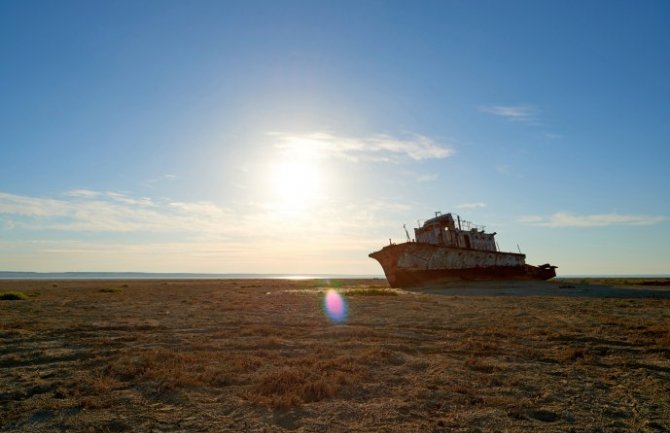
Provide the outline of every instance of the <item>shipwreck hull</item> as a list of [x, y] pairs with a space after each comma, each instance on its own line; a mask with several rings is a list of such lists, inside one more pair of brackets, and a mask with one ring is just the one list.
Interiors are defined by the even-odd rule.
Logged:
[[547, 265], [538, 267], [525, 264], [525, 255], [513, 253], [475, 250], [463, 248], [446, 247], [414, 242], [409, 242], [404, 244], [390, 245], [369, 255], [380, 263], [391, 286], [396, 287], [411, 287], [450, 281], [465, 280], [545, 280], [555, 277], [554, 267]]
[[387, 278], [392, 287], [413, 287], [439, 283], [442, 282], [465, 281], [490, 281], [529, 280], [546, 280], [555, 277], [555, 271], [528, 265], [522, 266], [509, 266], [481, 267], [458, 269], [430, 270], [397, 270], [392, 282], [387, 274]]

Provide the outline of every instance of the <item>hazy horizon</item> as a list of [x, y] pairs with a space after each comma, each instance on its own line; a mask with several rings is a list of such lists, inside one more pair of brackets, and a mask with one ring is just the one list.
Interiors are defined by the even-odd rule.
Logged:
[[[86, 271], [69, 271], [47, 272], [23, 271], [6, 271], [0, 270], [0, 280], [23, 279], [43, 279], [47, 280], [68, 279], [126, 279], [131, 280], [140, 279], [283, 279], [287, 280], [334, 279], [385, 279], [384, 274], [294, 274], [258, 273], [209, 273], [187, 272], [140, 272], [108, 271], [104, 272]], [[563, 275], [559, 273], [556, 278], [614, 278], [670, 278], [670, 274], [567, 274]]]
[[560, 275], [667, 275], [670, 271], [670, 178], [666, 173], [670, 154], [670, 6], [667, 2], [566, 4], [558, 2], [400, 2], [218, 1], [64, 2], [7, 1], [0, 4], [0, 152], [0, 268], [45, 271], [139, 272], [382, 275], [382, 268], [367, 255], [390, 242], [404, 242], [403, 223], [410, 229], [439, 211], [455, 213], [496, 233], [501, 250], [525, 252], [528, 264], [552, 263]]

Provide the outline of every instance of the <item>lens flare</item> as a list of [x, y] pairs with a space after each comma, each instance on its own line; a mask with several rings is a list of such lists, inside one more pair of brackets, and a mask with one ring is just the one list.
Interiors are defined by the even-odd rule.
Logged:
[[339, 293], [335, 289], [330, 289], [326, 294], [324, 300], [324, 311], [327, 316], [331, 321], [336, 323], [340, 323], [346, 320], [347, 312], [347, 306], [345, 301]]

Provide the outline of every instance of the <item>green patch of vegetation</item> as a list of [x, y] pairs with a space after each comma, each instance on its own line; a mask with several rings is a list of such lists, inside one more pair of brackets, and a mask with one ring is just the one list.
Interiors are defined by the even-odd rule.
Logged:
[[21, 292], [17, 291], [3, 291], [5, 292], [0, 292], [0, 300], [27, 300], [28, 296], [25, 294]]
[[102, 288], [98, 291], [105, 293], [119, 293], [123, 292], [123, 288]]
[[353, 289], [347, 290], [346, 294], [349, 296], [398, 296], [398, 292], [392, 289], [384, 288], [357, 288]]

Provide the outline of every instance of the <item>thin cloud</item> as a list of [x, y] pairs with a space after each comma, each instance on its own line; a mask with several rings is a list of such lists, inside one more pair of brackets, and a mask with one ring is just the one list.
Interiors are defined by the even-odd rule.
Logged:
[[184, 232], [201, 231], [220, 231], [221, 221], [216, 220], [227, 212], [213, 204], [199, 202], [172, 206], [156, 203], [147, 197], [136, 198], [122, 193], [88, 191], [84, 194], [69, 192], [64, 195], [69, 199], [56, 199], [0, 193], [0, 214], [24, 217], [21, 221], [14, 221], [14, 225], [26, 229], [91, 232], [176, 231]]
[[73, 189], [75, 190], [70, 190], [65, 192], [64, 195], [70, 197], [78, 197], [89, 198], [96, 197], [100, 194], [99, 192], [85, 189]]
[[420, 175], [416, 178], [417, 182], [423, 183], [436, 181], [438, 179], [438, 175], [433, 173], [431, 174], [426, 174]]
[[282, 151], [289, 152], [311, 153], [315, 157], [339, 157], [355, 161], [368, 161], [397, 162], [408, 159], [417, 161], [431, 159], [442, 159], [454, 155], [454, 150], [426, 136], [415, 134], [402, 138], [381, 134], [368, 137], [352, 137], [338, 136], [329, 133], [317, 132], [309, 134], [297, 135], [274, 132], [269, 134], [279, 139], [275, 146]]
[[507, 106], [499, 105], [494, 105], [492, 106], [487, 106], [479, 107], [479, 111], [505, 118], [512, 121], [518, 121], [527, 122], [533, 120], [536, 116], [539, 110], [536, 107], [528, 105]]
[[136, 198], [132, 197], [127, 194], [115, 192], [108, 192], [104, 194], [113, 200], [118, 202], [123, 203], [130, 205], [143, 206], [154, 206], [153, 200], [147, 197]]
[[69, 210], [67, 203], [61, 200], [49, 199], [18, 195], [0, 192], [0, 214], [11, 214], [30, 217], [53, 217], [66, 215]]
[[164, 174], [162, 175], [157, 177], [146, 179], [143, 181], [143, 185], [147, 187], [152, 188], [157, 184], [163, 182], [170, 181], [174, 181], [179, 178], [175, 175], [171, 174]]
[[169, 204], [171, 208], [183, 211], [187, 213], [205, 216], [212, 218], [222, 218], [226, 216], [226, 212], [220, 207], [210, 202], [201, 201], [199, 202], [172, 202]]
[[266, 272], [299, 272], [291, 267], [306, 263], [331, 272], [345, 272], [346, 266], [375, 269], [366, 254], [384, 242], [409, 208], [405, 203], [380, 200], [353, 203], [349, 202], [331, 203], [306, 214], [287, 217], [259, 204], [225, 208], [208, 201], [185, 202], [154, 199], [149, 202], [128, 194], [99, 192], [87, 198], [80, 196], [57, 199], [0, 193], [0, 235], [4, 231], [31, 231], [35, 233], [30, 240], [8, 243], [0, 239], [0, 261], [11, 268], [21, 269], [39, 263], [48, 263], [56, 269], [65, 269], [77, 262], [79, 269], [148, 270], [190, 269], [195, 270], [253, 272], [261, 262]]
[[292, 215], [288, 224], [286, 216], [266, 204], [246, 205], [247, 207], [224, 208], [215, 203], [207, 201], [190, 202], [154, 200], [145, 197], [137, 198], [127, 194], [103, 192], [89, 194], [90, 198], [78, 196], [65, 199], [56, 199], [0, 193], [0, 217], [4, 216], [4, 229], [11, 230], [15, 229], [79, 233], [162, 233], [169, 237], [176, 235], [186, 235], [192, 237], [227, 239], [246, 239], [249, 243], [265, 239], [279, 239], [293, 242], [297, 239], [322, 239], [322, 245], [328, 245], [329, 239], [339, 239], [343, 233], [351, 233], [356, 239], [368, 236], [368, 232], [384, 228], [389, 216], [405, 212], [409, 207], [405, 204], [378, 200], [359, 203], [332, 203], [305, 214], [299, 222]]
[[456, 205], [456, 208], [461, 209], [472, 209], [483, 208], [487, 206], [486, 203], [480, 202], [477, 202], [473, 203], [467, 203]]
[[534, 215], [526, 215], [528, 216], [523, 216], [517, 219], [518, 223], [531, 224], [536, 224], [544, 222], [544, 218], [540, 216]]
[[519, 222], [540, 226], [549, 227], [600, 227], [616, 225], [627, 225], [640, 226], [657, 224], [667, 220], [667, 217], [654, 215], [630, 215], [613, 213], [607, 214], [577, 215], [565, 212], [558, 212], [548, 217], [532, 216], [522, 217]]

